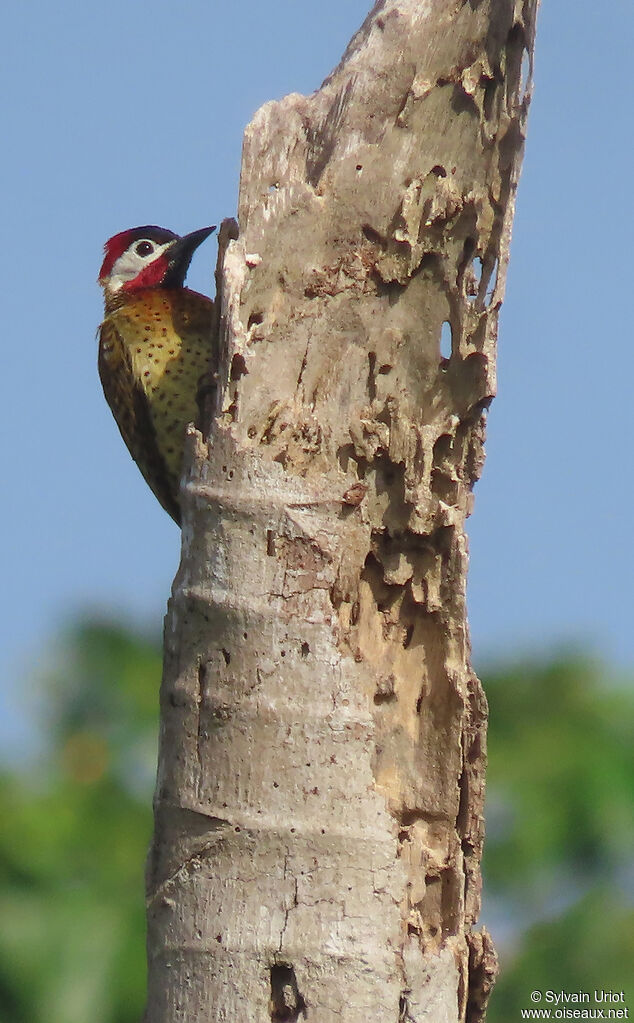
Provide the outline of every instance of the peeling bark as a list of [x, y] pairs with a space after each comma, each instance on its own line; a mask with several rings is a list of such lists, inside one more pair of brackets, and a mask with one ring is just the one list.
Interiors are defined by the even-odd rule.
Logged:
[[245, 133], [237, 238], [226, 224], [219, 259], [219, 371], [204, 437], [192, 429], [188, 440], [190, 469], [183, 487], [183, 552], [167, 617], [155, 837], [148, 866], [149, 1022], [204, 1021], [480, 1021], [495, 974], [495, 955], [487, 933], [474, 931], [480, 907], [486, 701], [471, 667], [465, 603], [467, 548], [465, 521], [482, 467], [485, 413], [495, 391], [495, 340], [508, 260], [510, 232], [529, 100], [536, 0], [381, 0], [318, 93], [265, 104]]

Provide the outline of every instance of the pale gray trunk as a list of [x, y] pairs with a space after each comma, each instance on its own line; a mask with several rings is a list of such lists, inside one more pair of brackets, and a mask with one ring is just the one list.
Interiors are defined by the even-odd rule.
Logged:
[[319, 92], [269, 103], [258, 112], [245, 134], [237, 240], [222, 239], [220, 262], [219, 386], [207, 442], [192, 430], [183, 500], [183, 552], [167, 619], [155, 839], [149, 863], [149, 1023], [291, 1020], [357, 1023], [478, 1021], [496, 969], [488, 935], [473, 930], [479, 913], [486, 703], [470, 662], [465, 606], [466, 520], [482, 465], [485, 411], [495, 391], [495, 341], [527, 111], [536, 0], [382, 0], [376, 6]]

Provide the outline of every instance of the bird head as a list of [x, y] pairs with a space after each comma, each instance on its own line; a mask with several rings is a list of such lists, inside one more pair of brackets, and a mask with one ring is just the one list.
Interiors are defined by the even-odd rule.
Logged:
[[180, 236], [166, 229], [155, 226], [143, 226], [121, 232], [108, 240], [104, 248], [104, 258], [99, 275], [98, 282], [104, 289], [106, 300], [147, 288], [182, 288], [194, 251], [216, 228], [208, 227]]

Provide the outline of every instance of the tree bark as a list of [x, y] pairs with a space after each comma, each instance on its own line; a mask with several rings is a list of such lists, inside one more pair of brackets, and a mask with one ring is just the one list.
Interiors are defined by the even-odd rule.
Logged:
[[495, 971], [495, 955], [487, 933], [474, 931], [480, 907], [486, 703], [471, 666], [465, 603], [467, 548], [465, 522], [482, 465], [485, 413], [495, 391], [495, 342], [529, 99], [536, 0], [381, 0], [318, 93], [265, 104], [245, 132], [237, 239], [226, 226], [219, 255], [218, 388], [205, 435], [191, 429], [183, 494], [183, 549], [166, 623], [160, 758], [155, 806], [156, 830], [148, 866], [149, 982], [149, 1023], [286, 1020], [475, 1022], [481, 1018]]

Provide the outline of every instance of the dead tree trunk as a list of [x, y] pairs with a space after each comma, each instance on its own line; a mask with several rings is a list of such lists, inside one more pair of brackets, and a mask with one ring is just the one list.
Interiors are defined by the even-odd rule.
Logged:
[[465, 610], [466, 520], [482, 465], [485, 412], [495, 390], [495, 341], [526, 118], [537, 0], [380, 0], [321, 89], [311, 97], [292, 95], [262, 107], [246, 131], [239, 208], [240, 237], [220, 246], [219, 392], [206, 439], [192, 430], [183, 500], [183, 551], [167, 619], [155, 836], [149, 866], [149, 1023], [285, 1020], [448, 1023], [481, 1019], [496, 962], [487, 934], [474, 931], [479, 905], [486, 702], [471, 668]]

